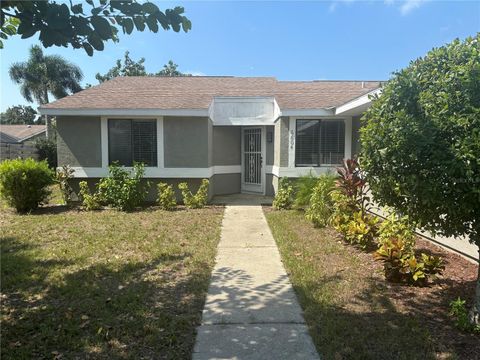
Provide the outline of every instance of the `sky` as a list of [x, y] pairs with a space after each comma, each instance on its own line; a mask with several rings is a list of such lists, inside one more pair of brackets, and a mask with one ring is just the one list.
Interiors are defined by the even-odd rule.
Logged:
[[[456, 38], [471, 36], [480, 31], [480, 1], [390, 0], [369, 1], [349, 0], [331, 0], [325, 1], [155, 1], [161, 9], [181, 5], [192, 22], [192, 30], [187, 33], [176, 33], [172, 31], [146, 32], [134, 32], [130, 35], [121, 35], [118, 43], [108, 42], [103, 52], [95, 52], [93, 57], [89, 57], [82, 49], [51, 47], [44, 50], [45, 54], [57, 54], [80, 66], [84, 74], [83, 84], [98, 84], [94, 74], [107, 72], [127, 49], [134, 60], [144, 57], [147, 71], [156, 72], [171, 59], [178, 64], [181, 71], [199, 75], [272, 76], [280, 80], [387, 80], [393, 72], [407, 66], [410, 61], [424, 55], [431, 49], [445, 44]], [[11, 82], [8, 73], [10, 64], [27, 60], [29, 47], [38, 43], [38, 34], [29, 39], [23, 40], [16, 36], [4, 41], [4, 49], [0, 50], [1, 84], [0, 110], [4, 111], [9, 106], [28, 103], [20, 95], [18, 85]], [[39, 104], [29, 104], [35, 107]]]

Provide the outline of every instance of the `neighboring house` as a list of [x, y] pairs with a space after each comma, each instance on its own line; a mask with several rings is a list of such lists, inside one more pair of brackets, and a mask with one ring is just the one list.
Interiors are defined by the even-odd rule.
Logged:
[[[358, 149], [358, 131], [362, 114], [370, 105], [369, 94], [378, 92], [381, 83], [377, 81], [279, 81], [273, 78], [204, 77], [119, 77], [40, 107], [40, 114], [56, 117], [59, 167], [67, 163], [74, 168], [76, 180], [89, 179], [92, 184], [108, 174], [108, 165], [115, 161], [129, 167], [135, 162], [146, 163], [146, 176], [155, 182], [162, 181], [176, 184], [185, 180], [196, 187], [202, 177], [210, 179], [210, 195], [229, 194], [243, 192], [274, 195], [280, 177], [296, 177], [313, 172], [317, 174], [333, 169], [345, 158], [350, 158]], [[151, 200], [156, 192], [152, 189]]]
[[46, 129], [45, 125], [8, 125], [0, 124], [0, 159], [26, 158], [30, 157], [37, 158], [36, 149], [34, 145], [36, 140], [40, 138], [44, 138], [46, 135]]
[[45, 125], [6, 125], [0, 124], [0, 143], [19, 144], [32, 144], [39, 138], [45, 137], [46, 129]]

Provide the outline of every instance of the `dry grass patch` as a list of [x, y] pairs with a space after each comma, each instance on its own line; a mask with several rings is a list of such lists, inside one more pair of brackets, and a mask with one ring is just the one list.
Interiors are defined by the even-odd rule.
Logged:
[[200, 210], [182, 210], [167, 212], [152, 208], [136, 212], [126, 213], [109, 210], [94, 212], [87, 212], [59, 207], [46, 207], [33, 214], [21, 216], [7, 210], [1, 210], [0, 220], [2, 287], [2, 343], [1, 354], [3, 359], [40, 358], [79, 358], [190, 359], [195, 335], [195, 328], [199, 323], [220, 233], [220, 227], [223, 208], [211, 207]]

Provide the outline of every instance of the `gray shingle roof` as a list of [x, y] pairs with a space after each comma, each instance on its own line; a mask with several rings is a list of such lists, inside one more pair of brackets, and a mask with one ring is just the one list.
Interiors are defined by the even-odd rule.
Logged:
[[374, 90], [380, 86], [380, 81], [279, 81], [272, 77], [210, 77], [118, 77], [70, 96], [58, 100], [41, 107], [47, 109], [207, 109], [215, 96], [271, 96], [275, 97], [281, 109], [314, 109], [334, 107]]

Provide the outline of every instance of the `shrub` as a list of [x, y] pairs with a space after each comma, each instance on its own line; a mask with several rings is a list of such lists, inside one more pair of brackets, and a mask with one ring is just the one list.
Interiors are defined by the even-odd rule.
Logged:
[[160, 207], [165, 210], [172, 210], [176, 207], [177, 203], [176, 202], [175, 193], [172, 185], [169, 185], [165, 183], [160, 182], [157, 186], [158, 188], [158, 202]]
[[277, 210], [284, 209], [291, 209], [293, 202], [293, 197], [294, 189], [287, 178], [281, 178], [279, 182], [279, 188], [275, 197], [273, 201], [273, 208]]
[[57, 166], [57, 146], [55, 140], [45, 138], [41, 138], [36, 140], [35, 145], [39, 159], [40, 160], [46, 160], [50, 168], [55, 169]]
[[352, 199], [338, 190], [336, 190], [331, 192], [331, 197], [333, 201], [333, 213], [330, 219], [330, 223], [334, 228], [336, 230], [345, 237], [347, 233], [348, 226], [353, 217], [353, 214], [361, 210], [360, 209], [354, 200], [353, 202]]
[[362, 175], [357, 159], [345, 159], [341, 168], [337, 168], [338, 178], [336, 182], [336, 187], [355, 204], [359, 206], [361, 211], [364, 212], [368, 207], [370, 200], [367, 194], [367, 187], [365, 179]]
[[438, 257], [421, 254], [422, 261], [418, 260], [411, 245], [397, 238], [393, 238], [383, 242], [375, 254], [376, 259], [383, 262], [384, 266], [384, 271], [386, 279], [393, 282], [403, 282], [418, 285], [425, 285], [429, 278], [441, 274], [444, 268], [443, 261]]
[[335, 177], [330, 174], [326, 174], [314, 179], [316, 179], [316, 184], [314, 187], [309, 201], [309, 205], [306, 211], [306, 218], [311, 221], [312, 221], [315, 227], [325, 227], [327, 224], [333, 212], [333, 201], [331, 195], [335, 185]]
[[310, 173], [309, 175], [303, 176], [297, 179], [295, 183], [294, 189], [295, 193], [294, 207], [300, 209], [307, 207], [310, 203], [311, 196], [318, 181], [318, 177]]
[[73, 178], [74, 170], [68, 165], [64, 165], [61, 169], [57, 170], [56, 177], [56, 182], [58, 183], [62, 196], [63, 202], [67, 205], [71, 203], [73, 199], [74, 192], [68, 181]]
[[180, 183], [178, 186], [182, 193], [184, 205], [188, 208], [202, 208], [206, 205], [208, 200], [208, 196], [209, 180], [207, 179], [202, 179], [202, 182], [196, 194], [194, 196], [190, 191], [186, 182]]
[[18, 213], [24, 213], [35, 209], [42, 203], [46, 201], [50, 193], [48, 186], [54, 184], [54, 173], [48, 166], [46, 161], [38, 162], [32, 159], [16, 159], [14, 160], [6, 160], [0, 163], [0, 193], [3, 199], [5, 199], [9, 206], [14, 207]]
[[144, 172], [144, 164], [135, 163], [133, 167], [133, 173], [115, 163], [109, 166], [109, 176], [100, 180], [98, 186], [99, 198], [108, 205], [123, 211], [130, 211], [143, 203], [148, 192], [149, 182], [142, 183]]
[[455, 318], [455, 326], [461, 330], [467, 332], [472, 332], [480, 334], [480, 324], [473, 324], [470, 320], [468, 311], [466, 307], [466, 301], [458, 297], [457, 299], [450, 302], [450, 315]]
[[382, 222], [379, 228], [379, 235], [378, 239], [380, 244], [387, 240], [396, 239], [401, 239], [404, 243], [408, 245], [413, 249], [415, 244], [415, 225], [409, 221], [409, 218], [405, 216], [398, 216], [393, 213], [386, 219]]
[[86, 181], [81, 181], [79, 184], [80, 189], [79, 193], [80, 199], [82, 202], [82, 204], [87, 211], [97, 210], [101, 209], [101, 200], [99, 194], [97, 193], [92, 194], [89, 189], [88, 184]]
[[352, 244], [360, 246], [363, 249], [371, 248], [375, 243], [375, 238], [378, 233], [378, 218], [372, 215], [359, 211], [352, 214], [348, 223], [345, 224], [344, 237], [346, 241]]

